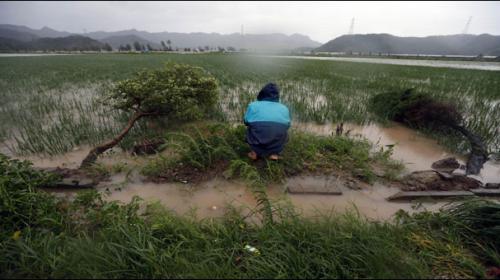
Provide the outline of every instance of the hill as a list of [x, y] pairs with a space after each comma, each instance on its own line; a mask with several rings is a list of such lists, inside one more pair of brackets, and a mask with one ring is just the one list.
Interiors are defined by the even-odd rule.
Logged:
[[193, 48], [209, 46], [214, 47], [220, 46], [223, 47], [233, 47], [238, 49], [243, 48], [255, 50], [290, 50], [303, 47], [310, 47], [315, 48], [321, 45], [320, 43], [312, 40], [308, 37], [300, 34], [287, 35], [278, 33], [270, 34], [246, 34], [243, 36], [238, 33], [229, 34], [209, 33], [188, 33], [166, 32], [159, 32], [153, 33], [133, 29], [114, 32], [106, 32], [102, 31], [86, 33], [85, 35], [97, 40], [103, 41], [107, 38], [114, 36], [136, 36], [157, 44], [161, 44], [161, 41], [171, 41], [172, 48]]
[[98, 40], [104, 43], [107, 43], [115, 49], [117, 49], [121, 46], [123, 46], [129, 44], [133, 47], [134, 42], [138, 42], [142, 45], [148, 45], [148, 44], [154, 48], [158, 48], [157, 49], [161, 48], [161, 45], [144, 39], [138, 36], [134, 35], [118, 35], [114, 36], [106, 37], [105, 38]]
[[[34, 29], [24, 26], [15, 25], [7, 24], [0, 24], [0, 37], [6, 37], [5, 34], [11, 32], [18, 34], [24, 34], [24, 36], [30, 36], [38, 38], [46, 37], [50, 38], [65, 37], [72, 35], [72, 33], [62, 31], [58, 31], [47, 27], [44, 27], [40, 29]], [[11, 38], [10, 36], [6, 38]], [[16, 38], [12, 38], [15, 39], [20, 39]]]
[[387, 34], [357, 34], [355, 35], [346, 35], [338, 37], [315, 49], [315, 51], [332, 52], [362, 52], [402, 54], [457, 55], [492, 55], [496, 56], [500, 55], [500, 36], [495, 36], [487, 34], [475, 35], [455, 35], [439, 36], [417, 37], [400, 37]]
[[0, 37], [0, 51], [17, 51], [21, 50], [26, 51], [33, 51], [37, 50], [50, 51], [64, 51], [87, 50], [99, 50], [104, 48], [104, 44], [100, 42], [90, 38], [82, 36], [76, 35], [71, 36], [58, 38], [41, 38], [28, 42], [18, 40], [10, 38], [4, 38]]

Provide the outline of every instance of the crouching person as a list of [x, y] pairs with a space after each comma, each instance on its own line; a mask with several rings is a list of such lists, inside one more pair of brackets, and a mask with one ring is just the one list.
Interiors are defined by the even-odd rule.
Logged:
[[248, 155], [251, 159], [255, 160], [259, 157], [268, 157], [272, 160], [278, 160], [279, 156], [283, 149], [285, 144], [288, 140], [288, 136], [287, 132], [291, 124], [290, 116], [288, 108], [279, 101], [279, 90], [276, 84], [270, 82], [260, 91], [257, 97], [257, 101], [250, 103], [244, 117], [244, 122], [247, 127], [246, 141], [250, 146], [252, 150]]

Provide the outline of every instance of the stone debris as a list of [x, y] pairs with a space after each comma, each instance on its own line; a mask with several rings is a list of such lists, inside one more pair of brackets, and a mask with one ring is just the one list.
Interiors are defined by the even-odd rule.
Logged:
[[457, 160], [456, 158], [452, 157], [448, 158], [446, 158], [435, 162], [431, 165], [432, 169], [443, 172], [447, 172], [450, 173], [454, 171], [456, 169], [460, 168], [460, 164]]
[[441, 191], [468, 190], [482, 187], [482, 183], [478, 180], [464, 175], [452, 174], [431, 170], [426, 170], [424, 171], [417, 171], [405, 176], [402, 180], [402, 185], [401, 189], [404, 191]]

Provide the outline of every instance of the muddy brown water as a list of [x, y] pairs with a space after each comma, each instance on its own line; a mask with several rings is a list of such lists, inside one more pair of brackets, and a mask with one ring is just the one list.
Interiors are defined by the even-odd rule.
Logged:
[[[344, 124], [344, 133], [350, 130], [350, 136], [364, 137], [380, 146], [393, 145], [393, 158], [403, 162], [406, 168], [406, 172], [410, 172], [431, 169], [432, 162], [448, 157], [456, 157], [461, 164], [465, 164], [467, 158], [449, 152], [435, 141], [420, 134], [416, 131], [396, 123], [391, 123], [390, 126], [384, 127], [373, 123], [368, 125], [364, 125]], [[500, 183], [500, 164], [497, 164], [492, 161], [487, 161], [479, 175], [473, 177], [485, 183]], [[336, 124], [297, 123], [293, 126], [298, 129], [321, 135], [330, 135], [335, 132]]]
[[[139, 196], [148, 202], [158, 201], [167, 208], [179, 214], [190, 214], [200, 218], [212, 218], [222, 216], [230, 205], [248, 214], [257, 205], [252, 193], [242, 182], [225, 180], [220, 177], [198, 185], [175, 183], [156, 184], [142, 181], [136, 170], [128, 178], [122, 174], [114, 175], [109, 182], [101, 182], [97, 189], [105, 194], [107, 200], [116, 200], [127, 203], [135, 196]], [[398, 192], [398, 188], [391, 188], [377, 183], [371, 186], [365, 186], [360, 190], [352, 190], [340, 184], [338, 188], [343, 194], [339, 196], [332, 195], [290, 194], [285, 193], [286, 186], [290, 184], [328, 184], [331, 177], [325, 176], [306, 176], [290, 178], [283, 184], [268, 186], [268, 196], [278, 203], [291, 204], [306, 217], [310, 217], [333, 212], [357, 211], [368, 218], [380, 220], [390, 219], [400, 209], [410, 212], [420, 211], [424, 209], [434, 211], [446, 204], [448, 200], [431, 200], [412, 202], [388, 202], [386, 198]], [[410, 129], [397, 124], [387, 127], [382, 127], [374, 124], [363, 126], [344, 124], [344, 131], [351, 130], [350, 135], [364, 137], [379, 145], [390, 145], [395, 144], [393, 158], [403, 161], [408, 172], [429, 169], [432, 162], [453, 155], [446, 151], [433, 140], [427, 138]], [[89, 147], [82, 147], [64, 155], [44, 158], [33, 156], [23, 158], [31, 160], [36, 167], [51, 167], [58, 166], [76, 169], [89, 150]], [[126, 163], [132, 166], [140, 166], [148, 159], [144, 157], [135, 157], [116, 151], [100, 158], [99, 161], [105, 164], [112, 164], [117, 162]], [[335, 132], [336, 124], [319, 125], [311, 123], [297, 123], [294, 128], [322, 135], [330, 135]], [[484, 182], [500, 182], [500, 165], [488, 162], [478, 178]], [[74, 197], [75, 191], [60, 190], [55, 192], [57, 196]]]
[[[129, 182], [123, 186], [111, 186], [104, 184], [99, 187], [100, 190], [109, 189], [107, 200], [116, 200], [129, 203], [136, 194], [148, 202], [158, 201], [169, 209], [179, 214], [195, 215], [196, 218], [212, 218], [221, 217], [230, 206], [241, 210], [243, 214], [249, 214], [256, 206], [256, 202], [252, 193], [243, 182], [225, 180], [221, 178], [217, 178], [195, 186], [188, 184], [177, 183], [157, 184], [138, 181]], [[393, 195], [400, 190], [378, 184], [359, 190], [353, 190], [343, 187], [338, 188], [344, 193], [340, 195], [314, 195], [286, 194], [285, 185], [300, 178], [292, 178], [283, 185], [271, 185], [268, 189], [268, 196], [275, 203], [294, 206], [297, 211], [306, 217], [314, 217], [330, 213], [343, 213], [347, 211], [356, 211], [368, 218], [379, 220], [390, 220], [395, 213], [401, 209], [411, 212], [420, 211], [424, 209], [437, 210], [448, 202], [442, 201], [430, 201], [418, 203], [410, 203], [404, 202], [396, 203], [386, 201], [386, 197]], [[299, 180], [313, 184], [324, 183], [328, 181], [327, 176], [302, 176]], [[120, 191], [112, 189], [121, 187]]]

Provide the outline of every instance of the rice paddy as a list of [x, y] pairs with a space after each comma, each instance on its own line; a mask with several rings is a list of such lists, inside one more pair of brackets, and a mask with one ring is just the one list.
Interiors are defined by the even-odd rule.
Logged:
[[[175, 54], [116, 54], [94, 55], [81, 55], [25, 57], [0, 57], [0, 139], [3, 143], [3, 150], [15, 154], [62, 154], [82, 145], [94, 145], [116, 134], [126, 121], [128, 116], [110, 109], [105, 103], [106, 91], [114, 82], [128, 77], [140, 69], [160, 68], [167, 61], [181, 62], [201, 66], [219, 79], [220, 112], [213, 113], [223, 121], [240, 122], [248, 103], [252, 101], [262, 86], [269, 81], [275, 81], [281, 88], [282, 101], [289, 106], [294, 121], [324, 123], [348, 122], [362, 124], [380, 120], [369, 112], [368, 102], [371, 96], [381, 92], [414, 88], [418, 91], [427, 92], [438, 99], [454, 102], [466, 116], [467, 127], [484, 137], [491, 152], [498, 152], [500, 148], [500, 76], [498, 71], [459, 69], [327, 61], [216, 54], [191, 55]], [[463, 139], [430, 133], [434, 138], [454, 152], [466, 153], [469, 145]], [[122, 145], [128, 146], [140, 135], [153, 133], [146, 122], [140, 121]]]
[[[367, 184], [392, 180], [403, 167], [401, 162], [392, 160], [392, 148], [378, 150], [369, 140], [343, 136], [333, 137], [292, 129], [283, 161], [274, 162], [265, 160], [253, 163], [247, 159], [248, 145], [244, 142], [245, 128], [240, 124], [247, 106], [266, 82], [273, 81], [280, 85], [282, 102], [289, 106], [293, 122], [327, 128], [338, 122], [354, 123], [365, 129], [367, 123], [386, 123], [370, 112], [369, 100], [376, 93], [412, 88], [429, 93], [438, 99], [452, 101], [466, 114], [467, 127], [484, 137], [491, 151], [499, 151], [500, 107], [500, 73], [491, 71], [290, 59], [221, 54], [186, 55], [178, 54], [102, 54], [56, 56], [0, 57], [0, 187], [0, 278], [98, 278], [472, 278], [498, 277], [499, 257], [498, 237], [499, 203], [494, 201], [474, 200], [454, 203], [438, 211], [416, 213], [423, 204], [406, 206], [407, 213], [394, 204], [384, 216], [388, 219], [374, 221], [363, 214], [363, 210], [377, 217], [374, 202], [385, 203], [387, 186], [373, 185], [379, 197], [365, 193], [367, 209], [346, 208], [345, 213], [319, 212], [304, 217], [294, 203], [276, 195], [276, 187], [302, 174], [346, 172]], [[125, 160], [111, 159], [112, 166], [99, 162], [89, 169], [97, 175], [113, 174], [125, 178], [123, 184], [112, 181], [93, 190], [74, 193], [72, 199], [65, 199], [40, 190], [56, 181], [55, 175], [32, 169], [31, 163], [10, 159], [2, 154], [21, 155], [41, 155], [45, 160], [50, 155], [84, 154], [86, 149], [114, 136], [122, 129], [129, 116], [107, 105], [107, 95], [112, 85], [142, 69], [160, 68], [167, 60], [201, 66], [217, 78], [219, 85], [218, 109], [211, 115], [214, 120], [189, 123], [178, 123], [163, 119], [140, 120], [120, 144], [123, 149], [146, 137], [161, 136], [168, 144], [162, 153], [147, 157], [134, 157], [139, 163], [131, 167]], [[231, 204], [224, 207], [224, 214], [197, 219], [191, 215], [191, 205], [172, 193], [189, 191], [183, 176], [205, 179], [213, 174], [224, 177], [223, 182], [241, 182], [244, 187], [229, 186], [235, 196], [252, 201], [252, 208], [243, 209]], [[466, 141], [448, 136], [426, 132], [453, 151], [465, 153], [468, 149]], [[347, 205], [348, 193], [334, 200], [318, 195], [303, 199], [314, 207], [324, 202], [331, 206]], [[138, 197], [127, 195], [136, 191], [141, 195], [167, 200], [165, 204], [142, 202]], [[181, 178], [178, 188], [163, 192], [170, 183], [158, 184], [156, 179]], [[186, 211], [180, 214], [167, 207], [177, 203]], [[204, 205], [214, 205], [209, 196]], [[129, 175], [141, 179], [131, 183]], [[120, 203], [112, 199], [124, 196]], [[350, 189], [351, 194], [363, 191]], [[224, 201], [217, 192], [217, 201]]]

